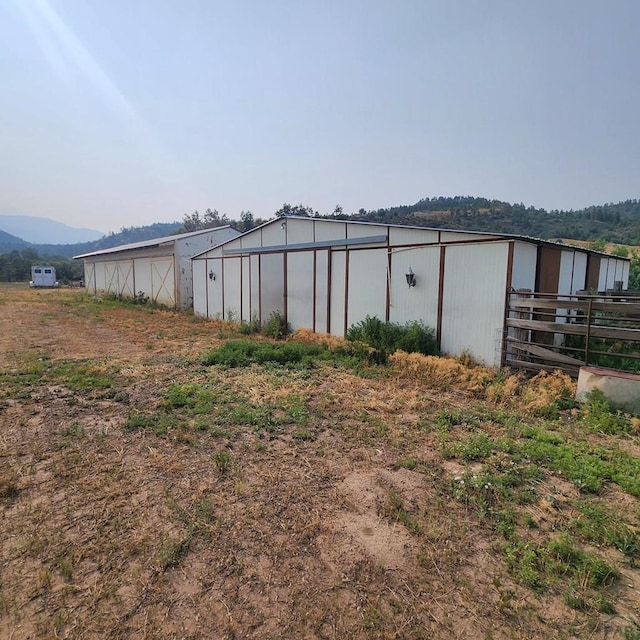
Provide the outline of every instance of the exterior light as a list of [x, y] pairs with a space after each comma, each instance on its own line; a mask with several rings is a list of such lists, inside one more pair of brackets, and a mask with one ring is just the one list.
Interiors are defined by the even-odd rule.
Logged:
[[210, 270], [208, 275], [210, 280], [215, 281], [216, 279], [216, 274], [211, 270]]
[[283, 221], [280, 226], [280, 227], [283, 231], [286, 227], [286, 221]]
[[416, 277], [410, 266], [409, 266], [408, 270], [405, 275], [407, 283], [409, 287], [415, 287], [416, 285]]

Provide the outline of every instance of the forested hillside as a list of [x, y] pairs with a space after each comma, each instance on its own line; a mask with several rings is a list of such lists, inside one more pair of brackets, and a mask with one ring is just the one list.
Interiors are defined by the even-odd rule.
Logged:
[[640, 200], [635, 199], [613, 204], [598, 205], [579, 210], [566, 211], [538, 209], [519, 204], [468, 196], [425, 198], [412, 205], [367, 211], [361, 209], [357, 216], [340, 216], [361, 220], [454, 229], [523, 235], [547, 239], [564, 238], [593, 241], [599, 239], [621, 244], [640, 245]]

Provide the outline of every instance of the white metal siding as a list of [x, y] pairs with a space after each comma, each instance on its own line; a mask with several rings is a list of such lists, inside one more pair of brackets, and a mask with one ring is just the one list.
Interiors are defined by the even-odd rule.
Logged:
[[237, 321], [241, 319], [241, 257], [228, 257], [224, 262], [223, 276], [224, 296], [223, 302], [224, 306], [223, 311], [223, 315], [224, 319]]
[[345, 251], [333, 251], [330, 253], [331, 265], [331, 272], [330, 295], [331, 300], [330, 317], [330, 333], [339, 336], [344, 336], [345, 328], [344, 324], [345, 302], [345, 263], [346, 265]]
[[313, 297], [314, 275], [314, 256], [313, 251], [290, 253], [287, 258], [287, 318], [293, 329], [313, 327]]
[[136, 293], [142, 293], [149, 298], [153, 298], [151, 271], [151, 258], [135, 258], [134, 263], [135, 279]]
[[[440, 261], [440, 247], [436, 246], [411, 249], [404, 249], [392, 252], [390, 288], [390, 321], [401, 324], [417, 320], [435, 329], [437, 324], [437, 319]], [[410, 266], [416, 277], [416, 283], [415, 287], [409, 287], [406, 281], [406, 274]]]
[[347, 227], [347, 238], [357, 238], [374, 236], [387, 234], [387, 227], [379, 225], [367, 225], [349, 224]]
[[355, 251], [349, 251], [348, 267], [349, 271], [348, 292], [348, 314], [347, 323], [348, 327], [362, 320], [367, 316], [376, 317], [384, 321], [386, 317], [386, 293], [388, 265], [388, 252], [386, 247], [379, 249], [371, 249]]
[[496, 239], [500, 239], [499, 236], [483, 235], [475, 233], [470, 233], [446, 231], [442, 231], [440, 236], [442, 243], [447, 243], [465, 241], [478, 241]]
[[532, 291], [535, 289], [535, 279], [537, 259], [537, 246], [520, 242], [515, 242], [513, 260], [511, 280], [511, 286], [516, 289], [528, 289]]
[[[281, 222], [275, 221], [275, 223], [262, 228], [261, 233], [262, 242], [261, 246], [266, 247], [286, 244], [287, 230], [287, 224], [284, 219]], [[243, 247], [250, 246], [256, 246], [256, 244], [243, 244]]]
[[571, 294], [572, 284], [572, 277], [574, 265], [574, 260], [575, 250], [561, 250], [560, 271], [558, 285], [558, 295]]
[[207, 304], [207, 285], [208, 279], [207, 264], [207, 260], [192, 260], [192, 267], [193, 293], [193, 313], [198, 316], [207, 317], [208, 313]]
[[268, 320], [269, 316], [276, 311], [281, 314], [285, 312], [284, 289], [284, 256], [281, 252], [274, 254], [260, 255], [261, 266], [260, 267], [260, 295], [261, 301], [260, 318], [262, 323]]
[[446, 247], [441, 344], [443, 353], [459, 354], [467, 349], [479, 361], [491, 366], [498, 362], [500, 345], [497, 341], [504, 326], [504, 313], [508, 252], [508, 242], [499, 244], [467, 245]]
[[[224, 283], [222, 275], [223, 271], [223, 261], [220, 259], [211, 259], [205, 261], [206, 265], [206, 276], [208, 315], [209, 317], [222, 318], [224, 310], [223, 301], [223, 285]], [[213, 278], [209, 278], [209, 273], [213, 274]]]
[[313, 220], [314, 228], [315, 242], [339, 239], [343, 239], [347, 237], [347, 225], [343, 222], [337, 222]]
[[247, 256], [242, 258], [242, 279], [241, 286], [242, 318], [245, 322], [250, 322], [252, 313], [251, 309], [250, 288], [250, 258]]
[[416, 243], [438, 243], [438, 231], [408, 228], [394, 227], [389, 227], [389, 243], [392, 245], [406, 245]]
[[257, 254], [250, 256], [250, 273], [251, 277], [250, 284], [251, 289], [250, 294], [251, 317], [259, 320], [261, 312], [260, 307], [260, 258]]
[[328, 275], [329, 253], [327, 250], [318, 250], [316, 253], [316, 261], [315, 284], [316, 289], [315, 310], [315, 330], [320, 333], [326, 333], [328, 330], [327, 324], [328, 318], [327, 310], [329, 289]]
[[574, 254], [573, 275], [571, 289], [571, 293], [575, 293], [578, 291], [584, 290], [586, 284], [587, 268], [587, 254], [580, 251], [575, 251]]
[[306, 243], [310, 243], [314, 241], [314, 225], [305, 220], [288, 219], [286, 223], [286, 240], [287, 244]]

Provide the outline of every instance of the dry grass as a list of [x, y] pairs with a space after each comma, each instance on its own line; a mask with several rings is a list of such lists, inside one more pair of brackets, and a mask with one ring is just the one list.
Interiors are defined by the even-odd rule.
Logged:
[[[42, 292], [0, 287], [3, 331], [0, 335], [0, 504], [3, 534], [0, 543], [0, 638], [390, 638], [618, 638], [638, 615], [638, 571], [620, 552], [608, 547], [600, 550], [624, 577], [601, 592], [615, 604], [616, 614], [571, 608], [564, 597], [570, 577], [560, 576], [536, 590], [506, 564], [505, 537], [496, 527], [497, 493], [489, 511], [479, 509], [475, 494], [456, 500], [455, 477], [516, 460], [502, 450], [483, 460], [467, 459], [482, 434], [496, 442], [518, 436], [523, 415], [530, 426], [546, 427], [542, 414], [572, 393], [571, 381], [555, 374], [528, 380], [451, 360], [396, 353], [391, 369], [367, 369], [367, 378], [337, 364], [325, 363], [310, 369], [254, 366], [243, 369], [206, 368], [200, 364], [201, 355], [235, 335], [231, 324], [201, 321], [184, 314], [97, 301], [76, 291]], [[521, 507], [514, 502], [517, 539], [542, 544], [578, 519], [581, 495], [574, 484], [547, 470], [544, 478], [529, 486], [535, 499]], [[624, 516], [630, 527], [639, 528], [639, 500], [614, 484], [592, 499]], [[70, 385], [68, 362], [111, 377], [110, 387]], [[205, 409], [196, 405], [168, 403], [167, 392], [174, 387], [199, 394]], [[568, 411], [554, 423], [554, 429], [580, 430], [579, 420]], [[339, 340], [298, 331], [294, 339], [324, 342], [336, 350]], [[617, 442], [613, 436], [598, 436], [599, 445]], [[136, 428], [130, 417], [146, 418]], [[536, 526], [527, 529], [525, 514]]]

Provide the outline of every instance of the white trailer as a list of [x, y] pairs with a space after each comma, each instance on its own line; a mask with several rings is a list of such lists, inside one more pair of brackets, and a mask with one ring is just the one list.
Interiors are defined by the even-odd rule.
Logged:
[[32, 266], [31, 271], [31, 280], [29, 284], [30, 287], [58, 287], [59, 284], [56, 278], [56, 271], [54, 267], [48, 266]]

